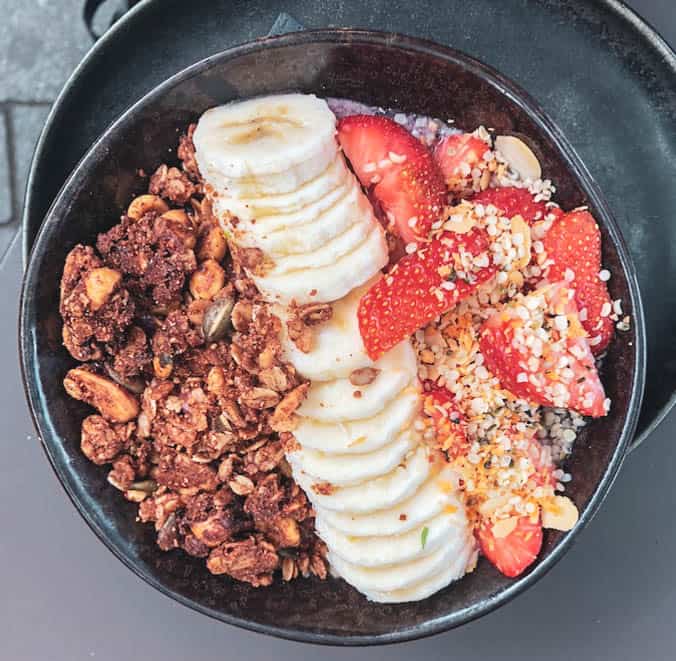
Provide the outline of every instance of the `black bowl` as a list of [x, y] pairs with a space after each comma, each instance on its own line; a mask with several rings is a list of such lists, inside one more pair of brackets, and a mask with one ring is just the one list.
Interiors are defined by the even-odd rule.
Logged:
[[[199, 611], [228, 623], [291, 639], [330, 644], [376, 644], [408, 640], [448, 629], [477, 617], [508, 601], [547, 572], [569, 547], [578, 531], [590, 520], [612, 484], [635, 429], [644, 385], [645, 357], [643, 314], [633, 265], [605, 200], [576, 154], [530, 97], [496, 72], [461, 53], [427, 42], [395, 34], [350, 30], [320, 30], [264, 39], [236, 47], [202, 61], [171, 78], [132, 107], [96, 142], [74, 171], [49, 211], [34, 246], [23, 283], [20, 325], [20, 348], [26, 392], [43, 446], [63, 486], [90, 527], [127, 566], [160, 591]], [[79, 428], [87, 407], [65, 395], [61, 379], [74, 362], [60, 344], [58, 284], [66, 253], [78, 242], [92, 243], [98, 233], [110, 227], [140, 188], [137, 169], [153, 170], [161, 161], [173, 160], [178, 133], [207, 108], [230, 100], [289, 90], [350, 98], [370, 104], [454, 119], [459, 127], [472, 128], [479, 124], [524, 137], [536, 151], [545, 172], [557, 185], [557, 199], [565, 209], [587, 204], [599, 221], [603, 237], [604, 263], [614, 274], [609, 284], [613, 298], [621, 298], [633, 321], [631, 331], [618, 335], [609, 350], [602, 377], [613, 406], [610, 415], [589, 425], [579, 437], [567, 466], [575, 478], [567, 490], [580, 509], [580, 523], [569, 533], [548, 532], [538, 564], [517, 580], [508, 580], [483, 560], [471, 575], [426, 600], [412, 604], [382, 605], [370, 603], [342, 581], [301, 580], [258, 590], [208, 573], [202, 562], [178, 552], [162, 553], [156, 545], [152, 528], [135, 522], [136, 509], [105, 481], [105, 470], [88, 462], [79, 450]]]

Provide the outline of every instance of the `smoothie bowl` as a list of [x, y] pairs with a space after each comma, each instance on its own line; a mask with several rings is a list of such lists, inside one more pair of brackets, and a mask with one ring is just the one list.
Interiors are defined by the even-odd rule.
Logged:
[[493, 71], [459, 53], [402, 36], [337, 29], [256, 41], [207, 59], [166, 82], [126, 112], [90, 150], [55, 201], [36, 242], [24, 285], [21, 322], [22, 363], [31, 407], [47, 454], [74, 503], [101, 539], [140, 576], [174, 598], [223, 621], [286, 637], [337, 644], [396, 642], [450, 628], [498, 607], [548, 570], [592, 516], [613, 481], [634, 429], [643, 386], [643, 319], [632, 267], [619, 233], [596, 186], [567, 144], [527, 96]]

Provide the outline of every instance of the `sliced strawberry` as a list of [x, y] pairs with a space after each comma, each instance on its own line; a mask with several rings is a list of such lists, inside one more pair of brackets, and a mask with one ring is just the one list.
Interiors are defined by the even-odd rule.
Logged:
[[484, 141], [470, 134], [462, 133], [448, 136], [441, 140], [437, 145], [434, 152], [434, 157], [441, 170], [447, 185], [453, 191], [458, 191], [464, 189], [463, 182], [468, 181], [472, 169], [483, 161], [483, 155], [491, 149]]
[[[496, 270], [489, 260], [487, 235], [483, 230], [475, 229], [465, 234], [446, 232], [433, 240], [422, 249], [401, 259], [388, 274], [373, 285], [360, 301], [358, 316], [360, 331], [368, 355], [374, 360], [398, 343], [472, 293], [482, 283], [489, 279]], [[487, 266], [479, 266], [473, 263], [476, 258]]]
[[[582, 315], [582, 324], [589, 335], [591, 348], [594, 354], [599, 354], [607, 347], [614, 334], [614, 322], [609, 316], [611, 301], [606, 283], [598, 277], [601, 270], [601, 238], [598, 226], [592, 215], [586, 211], [574, 211], [565, 214], [554, 223], [543, 239], [544, 250], [551, 264], [546, 272], [546, 276], [549, 281], [569, 280], [569, 286], [575, 289], [575, 299], [580, 310], [587, 310]], [[601, 314], [605, 305], [605, 317]]]
[[544, 287], [517, 299], [489, 318], [480, 331], [479, 345], [487, 368], [499, 379], [502, 386], [517, 396], [539, 404], [567, 408], [595, 417], [606, 416], [605, 393], [597, 372], [586, 334], [580, 323], [573, 292], [564, 282]]
[[442, 176], [427, 148], [403, 127], [387, 117], [372, 115], [353, 115], [341, 119], [338, 124], [338, 140], [355, 173], [364, 187], [371, 188], [371, 193], [405, 242], [412, 242], [428, 236], [432, 225], [441, 215], [446, 199], [446, 191]]
[[439, 386], [433, 382], [428, 380], [423, 383], [424, 389], [423, 410], [425, 414], [431, 418], [434, 424], [435, 438], [439, 447], [445, 451], [451, 460], [466, 454], [470, 447], [466, 433], [466, 419], [457, 407], [454, 395], [445, 388]]
[[529, 225], [538, 220], [543, 220], [548, 211], [545, 202], [536, 202], [533, 195], [525, 189], [514, 187], [503, 187], [501, 188], [490, 188], [478, 193], [472, 198], [472, 202], [481, 204], [485, 206], [492, 205], [501, 211], [506, 217], [511, 218], [516, 215], [520, 215]]
[[538, 521], [534, 522], [528, 517], [524, 516], [519, 518], [514, 529], [507, 535], [503, 537], [496, 537], [491, 522], [483, 522], [479, 527], [476, 534], [483, 554], [501, 573], [508, 577], [513, 578], [518, 576], [535, 561], [541, 549], [543, 539], [542, 524]]

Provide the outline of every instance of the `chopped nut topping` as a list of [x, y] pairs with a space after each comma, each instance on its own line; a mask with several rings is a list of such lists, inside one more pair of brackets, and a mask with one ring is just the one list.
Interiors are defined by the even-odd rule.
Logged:
[[373, 382], [381, 371], [379, 369], [370, 367], [366, 367], [351, 371], [349, 378], [350, 383], [355, 386], [364, 386]]

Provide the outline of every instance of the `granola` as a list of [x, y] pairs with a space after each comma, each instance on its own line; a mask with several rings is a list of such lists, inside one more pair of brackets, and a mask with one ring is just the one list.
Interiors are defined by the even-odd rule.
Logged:
[[[191, 126], [178, 143], [182, 169], [162, 163], [150, 178], [148, 194], [137, 197], [118, 223], [97, 237], [96, 247], [79, 245], [68, 254], [61, 282], [61, 308], [64, 345], [80, 365], [69, 372], [64, 383], [69, 393], [98, 409], [83, 420], [80, 443], [86, 457], [98, 465], [110, 465], [107, 481], [138, 506], [138, 520], [155, 526], [158, 546], [165, 551], [176, 549], [205, 560], [209, 571], [259, 586], [271, 584], [275, 573], [285, 580], [311, 575], [326, 578], [325, 548], [314, 532], [314, 513], [303, 491], [294, 483], [284, 457], [286, 432], [293, 427], [294, 412], [307, 393], [307, 385], [281, 357], [280, 324], [244, 273], [239, 255], [250, 266], [257, 258], [255, 251], [232, 254], [203, 194], [194, 154]], [[323, 307], [303, 314], [310, 324], [331, 313]]]

